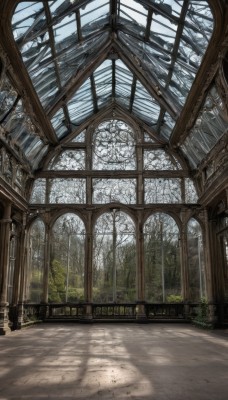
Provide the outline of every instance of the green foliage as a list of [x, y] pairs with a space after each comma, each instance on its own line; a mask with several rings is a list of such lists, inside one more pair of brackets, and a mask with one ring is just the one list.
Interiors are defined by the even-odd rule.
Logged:
[[84, 290], [83, 288], [79, 288], [69, 287], [68, 292], [68, 302], [73, 302], [82, 301], [84, 298]]
[[65, 286], [66, 274], [65, 269], [58, 260], [53, 260], [50, 267], [49, 274], [49, 301], [52, 302], [64, 302], [65, 300]]
[[167, 302], [170, 303], [179, 303], [183, 302], [183, 300], [182, 296], [178, 295], [170, 294], [172, 295], [167, 296]]
[[209, 308], [207, 300], [205, 297], [202, 297], [199, 305], [197, 308], [197, 314], [194, 320], [193, 321], [194, 324], [202, 328], [209, 329], [210, 329], [213, 327], [211, 323], [209, 321], [208, 323]]

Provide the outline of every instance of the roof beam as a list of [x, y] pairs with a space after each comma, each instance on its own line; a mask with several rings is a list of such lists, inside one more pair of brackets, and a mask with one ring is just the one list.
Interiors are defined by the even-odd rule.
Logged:
[[145, 40], [148, 41], [150, 36], [150, 31], [152, 19], [153, 13], [151, 8], [149, 8], [148, 13], [147, 19], [147, 23], [145, 31]]
[[75, 75], [73, 75], [69, 82], [61, 89], [60, 93], [57, 94], [53, 100], [52, 104], [50, 105], [46, 111], [47, 115], [51, 118], [58, 110], [61, 107], [65, 104], [67, 100], [73, 96], [73, 95], [85, 81], [92, 73], [107, 57], [109, 51], [111, 47], [111, 38], [109, 38], [105, 46], [104, 46], [98, 51], [89, 64], [87, 64], [83, 70], [77, 71]]
[[179, 114], [178, 114], [172, 98], [172, 102], [166, 100], [165, 96], [160, 89], [159, 83], [152, 83], [150, 79], [148, 79], [147, 74], [138, 66], [134, 56], [129, 51], [126, 47], [120, 44], [118, 40], [114, 40], [114, 46], [119, 55], [122, 60], [136, 76], [137, 78], [147, 90], [150, 95], [163, 107], [167, 110], [174, 120], [176, 120]]
[[136, 87], [136, 82], [137, 80], [135, 74], [133, 74], [133, 78], [131, 90], [130, 102], [129, 109], [130, 113], [132, 112], [135, 95]]
[[90, 77], [91, 86], [93, 99], [94, 111], [94, 113], [97, 113], [98, 109], [97, 101], [97, 97], [95, 84], [93, 72]]
[[76, 15], [77, 29], [77, 33], [79, 42], [82, 42], [83, 40], [83, 38], [81, 28], [81, 22], [80, 13], [80, 9], [77, 9], [76, 11]]

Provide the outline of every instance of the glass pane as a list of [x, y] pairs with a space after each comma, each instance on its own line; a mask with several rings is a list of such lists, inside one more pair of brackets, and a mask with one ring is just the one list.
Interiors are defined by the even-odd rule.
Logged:
[[93, 203], [103, 204], [113, 202], [120, 202], [126, 204], [132, 204], [136, 203], [136, 179], [93, 179]]
[[152, 203], [181, 203], [181, 180], [173, 178], [156, 178], [152, 179], [144, 179], [145, 189], [145, 204]]
[[84, 142], [85, 142], [86, 129], [85, 131], [84, 129], [84, 131], [78, 134], [72, 141], [72, 143], [81, 142], [79, 143]]
[[181, 169], [181, 167], [178, 161], [173, 157], [169, 155], [163, 150], [158, 149], [156, 150], [144, 150], [144, 169], [149, 170], [176, 170]]
[[145, 268], [145, 298], [147, 302], [167, 303], [178, 302], [182, 301], [181, 292], [181, 274], [180, 265], [179, 242], [179, 231], [174, 219], [164, 213], [156, 213], [147, 220], [144, 226], [144, 246]]
[[28, 297], [27, 301], [34, 303], [40, 303], [42, 299], [43, 287], [43, 279], [44, 263], [45, 241], [45, 227], [43, 222], [38, 219], [32, 225], [30, 230], [29, 241], [29, 274], [27, 278], [28, 279], [29, 289]]
[[94, 133], [93, 138], [93, 168], [99, 170], [105, 170], [103, 169], [112, 170], [118, 169], [121, 170], [127, 170], [136, 169], [135, 143], [134, 134], [131, 128], [125, 123], [121, 121], [117, 120], [112, 120], [103, 123], [98, 126]]
[[153, 125], [158, 119], [160, 111], [160, 107], [159, 105], [150, 95], [139, 81], [137, 81], [135, 94], [133, 106], [133, 110], [132, 110], [135, 115], [147, 122], [149, 125]]
[[102, 25], [103, 25], [108, 22], [108, 19], [104, 17], [106, 17], [109, 11], [109, 3], [108, 1], [100, 0], [94, 0], [89, 2], [86, 6], [80, 9], [82, 33], [87, 33], [89, 27], [91, 30], [91, 25], [93, 26], [97, 26], [99, 22], [104, 21]]
[[198, 196], [193, 182], [192, 179], [188, 178], [186, 178], [185, 181], [185, 202], [188, 203], [197, 203], [198, 200]]
[[56, 133], [59, 139], [60, 138], [62, 137], [67, 133], [68, 129], [66, 125], [66, 122], [64, 113], [62, 109], [59, 109], [57, 113], [55, 114], [51, 120], [51, 122]]
[[120, 0], [120, 5], [119, 14], [121, 18], [127, 19], [135, 23], [137, 23], [141, 25], [145, 28], [146, 27], [147, 19], [147, 12], [145, 8], [140, 4], [137, 2], [133, 0], [130, 2], [126, 0]]
[[92, 115], [94, 106], [93, 104], [93, 100], [91, 86], [89, 78], [79, 89], [73, 97], [68, 103], [67, 106], [68, 106], [68, 110], [71, 122], [75, 125], [80, 125], [88, 116]]
[[192, 166], [197, 166], [200, 162], [209, 152], [215, 145], [221, 137], [227, 128], [227, 123], [226, 116], [223, 104], [221, 99], [217, 91], [216, 87], [212, 87], [199, 114], [194, 126], [190, 132], [189, 136], [185, 140], [181, 147], [181, 148], [189, 160]]
[[46, 187], [46, 179], [41, 178], [34, 180], [34, 183], [30, 199], [30, 203], [34, 203], [38, 204], [41, 203], [45, 203]]
[[71, 149], [73, 150], [66, 150], [60, 153], [59, 155], [55, 156], [49, 165], [48, 169], [55, 170], [81, 170], [85, 169], [85, 151], [83, 150], [75, 150]]
[[84, 225], [81, 219], [73, 213], [68, 213], [58, 218], [53, 227], [52, 232], [52, 259], [49, 271], [49, 281], [48, 296], [49, 302], [77, 302], [84, 299], [84, 281], [85, 233]]
[[117, 303], [122, 302], [131, 302], [136, 300], [136, 255], [135, 228], [133, 223], [129, 216], [117, 209], [113, 209], [110, 213], [104, 214], [97, 220], [94, 231], [93, 269], [93, 302], [113, 302]]
[[57, 178], [49, 180], [51, 189], [50, 187], [49, 203], [54, 203], [58, 204], [67, 203], [78, 204], [85, 203], [86, 199], [86, 179], [71, 179]]
[[203, 248], [202, 233], [201, 228], [199, 224], [196, 220], [192, 219], [188, 222], [188, 264], [189, 278], [190, 300], [193, 301], [199, 301], [205, 294], [205, 282], [204, 261]]

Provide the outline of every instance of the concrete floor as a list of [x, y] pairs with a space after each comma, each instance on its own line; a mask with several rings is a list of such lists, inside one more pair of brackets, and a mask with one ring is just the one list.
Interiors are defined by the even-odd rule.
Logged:
[[111, 399], [162, 400], [228, 400], [228, 331], [203, 331], [188, 325], [176, 324], [151, 324], [145, 325], [104, 323], [91, 325], [69, 324], [47, 324], [39, 325], [20, 331], [13, 332], [8, 336], [0, 337], [0, 400], [29, 400], [62, 399], [67, 400], [80, 399], [107, 400]]

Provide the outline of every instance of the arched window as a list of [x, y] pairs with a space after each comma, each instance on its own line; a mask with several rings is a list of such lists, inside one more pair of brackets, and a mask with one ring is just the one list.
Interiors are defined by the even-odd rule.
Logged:
[[29, 281], [28, 279], [29, 291], [28, 298], [30, 302], [38, 303], [42, 300], [43, 284], [44, 259], [45, 235], [45, 227], [43, 221], [38, 218], [32, 225], [30, 229], [29, 243], [30, 255], [29, 253], [30, 258], [29, 269]]
[[123, 212], [117, 209], [113, 210], [100, 216], [97, 221], [95, 226], [94, 235], [93, 273], [93, 302], [128, 302], [136, 300], [136, 257], [135, 228], [133, 222], [129, 216]]
[[109, 120], [99, 125], [95, 130], [93, 137], [93, 169], [102, 170], [132, 170], [136, 169], [136, 163], [135, 142], [134, 133], [130, 126], [122, 121], [116, 120]]
[[200, 225], [194, 218], [189, 220], [187, 228], [188, 246], [188, 267], [189, 281], [190, 301], [198, 301], [205, 296], [205, 282], [204, 261], [203, 248], [202, 235], [202, 231]]
[[181, 300], [181, 275], [180, 268], [179, 245], [179, 230], [176, 223], [173, 218], [166, 214], [162, 213], [156, 213], [148, 218], [144, 226], [144, 241], [145, 263], [145, 299], [149, 302], [175, 302]]
[[52, 240], [51, 259], [49, 271], [49, 292], [48, 297], [50, 302], [77, 302], [84, 299], [84, 254], [85, 230], [83, 221], [76, 215], [72, 213], [67, 213], [58, 218], [55, 223], [52, 230]]

